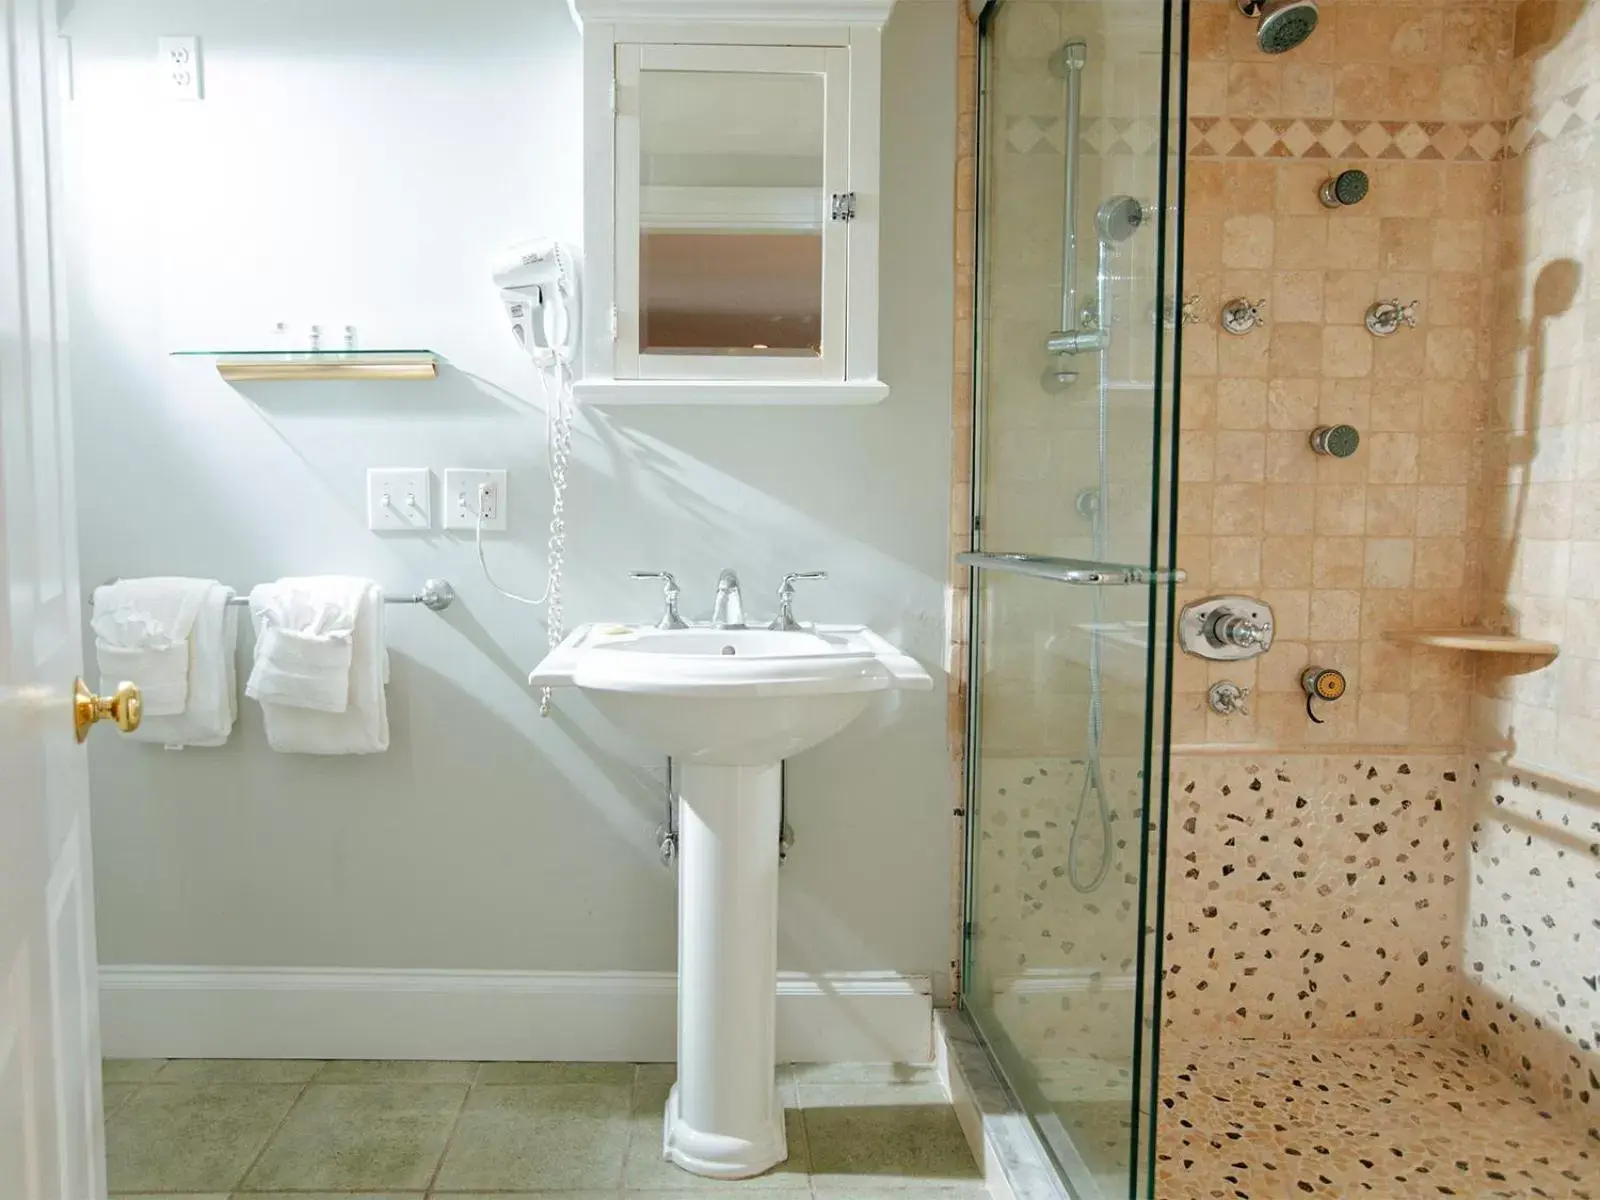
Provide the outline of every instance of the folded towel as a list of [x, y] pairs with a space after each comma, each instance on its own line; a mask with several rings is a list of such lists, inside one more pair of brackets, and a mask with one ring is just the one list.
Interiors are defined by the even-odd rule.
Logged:
[[215, 581], [184, 578], [151, 578], [119, 581], [94, 590], [91, 626], [96, 636], [95, 649], [104, 689], [126, 679], [140, 686], [145, 717], [175, 717], [184, 714], [188, 698], [191, 661], [190, 635], [210, 589], [219, 586]]
[[145, 716], [131, 738], [177, 749], [188, 746], [209, 747], [222, 746], [229, 737], [237, 716], [237, 680], [236, 651], [238, 639], [239, 608], [228, 603], [234, 596], [233, 589], [214, 583], [208, 592], [191, 632], [187, 703], [179, 716]]
[[[325, 577], [313, 579], [292, 579], [256, 588], [251, 597], [251, 610], [258, 637], [255, 669], [247, 693], [260, 699], [269, 745], [280, 752], [335, 755], [376, 753], [388, 750], [389, 740], [385, 691], [388, 657], [385, 642], [382, 590], [370, 580]], [[326, 700], [332, 692], [333, 661], [341, 632], [349, 651], [342, 710], [307, 706], [306, 700]], [[257, 692], [280, 686], [298, 701], [292, 704]], [[262, 671], [263, 650], [271, 652], [276, 665]], [[342, 629], [345, 611], [352, 613], [353, 625]], [[343, 600], [354, 597], [347, 610]]]
[[339, 714], [348, 708], [353, 654], [352, 639], [361, 598], [371, 581], [341, 577], [323, 577], [307, 579], [286, 579], [256, 587], [251, 593], [250, 607], [257, 638], [254, 664], [245, 693], [258, 701]]

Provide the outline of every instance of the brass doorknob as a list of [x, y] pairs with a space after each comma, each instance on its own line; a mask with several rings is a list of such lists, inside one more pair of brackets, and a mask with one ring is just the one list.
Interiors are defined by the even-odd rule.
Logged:
[[134, 731], [139, 727], [142, 715], [142, 697], [139, 689], [135, 684], [125, 681], [120, 683], [113, 695], [106, 697], [97, 696], [90, 692], [82, 679], [77, 678], [74, 689], [74, 724], [77, 742], [86, 742], [91, 725], [103, 720], [112, 719], [120, 731], [126, 733]]

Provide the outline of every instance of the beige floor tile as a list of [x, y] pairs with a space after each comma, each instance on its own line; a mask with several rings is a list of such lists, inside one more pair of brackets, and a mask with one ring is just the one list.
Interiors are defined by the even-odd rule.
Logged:
[[305, 1092], [246, 1179], [243, 1190], [421, 1190], [430, 1182], [468, 1089], [465, 1084], [407, 1083], [328, 1085], [313, 1083]]
[[403, 1060], [342, 1060], [328, 1063], [315, 1077], [317, 1084], [374, 1083], [471, 1083], [477, 1074], [479, 1064], [474, 1062]]
[[982, 1179], [956, 1117], [941, 1088], [936, 1084], [862, 1085], [800, 1085], [798, 1089], [811, 1154], [811, 1170], [819, 1184], [882, 1187], [887, 1180], [906, 1181], [909, 1186], [976, 1183]]
[[674, 1190], [703, 1195], [708, 1192], [745, 1190], [758, 1191], [765, 1200], [769, 1194], [806, 1186], [809, 1163], [808, 1145], [801, 1113], [792, 1106], [785, 1111], [785, 1130], [789, 1153], [786, 1161], [762, 1176], [738, 1181], [715, 1180], [692, 1175], [662, 1157], [662, 1142], [665, 1105], [671, 1083], [659, 1083], [652, 1086], [638, 1086], [634, 1092], [625, 1178], [625, 1187], [638, 1190]]
[[[229, 1193], [192, 1193], [186, 1192], [161, 1194], [143, 1193], [110, 1194], [109, 1200], [229, 1200]], [[340, 1200], [362, 1200], [362, 1198], [341, 1197]], [[295, 1200], [315, 1200], [302, 1197]]]
[[167, 1065], [167, 1059], [104, 1059], [102, 1063], [102, 1077], [105, 1082], [143, 1082], [153, 1078]]
[[463, 1111], [435, 1185], [443, 1191], [536, 1189], [549, 1191], [620, 1187], [628, 1130], [630, 1087], [587, 1084], [483, 1087], [474, 1089]]
[[107, 1123], [107, 1172], [110, 1191], [217, 1191], [234, 1187], [300, 1094], [300, 1085], [155, 1085], [144, 1087], [120, 1106]]
[[106, 1082], [103, 1086], [103, 1114], [108, 1118], [130, 1097], [140, 1089], [141, 1084], [131, 1083]]
[[990, 1193], [983, 1184], [971, 1182], [948, 1182], [909, 1178], [889, 1178], [870, 1182], [837, 1184], [817, 1183], [814, 1194], [817, 1200], [911, 1200], [915, 1197], [936, 1197], [940, 1200], [988, 1200]]
[[636, 1066], [636, 1084], [641, 1087], [669, 1087], [675, 1082], [677, 1071], [676, 1063], [647, 1063]]
[[308, 1083], [325, 1064], [320, 1060], [187, 1059], [169, 1061], [157, 1079], [161, 1083]]
[[853, 1085], [907, 1084], [939, 1084], [938, 1069], [929, 1065], [886, 1063], [791, 1063], [780, 1067], [780, 1078], [786, 1077], [797, 1084], [812, 1085], [846, 1084]]
[[493, 1086], [505, 1085], [594, 1084], [618, 1086], [632, 1086], [636, 1072], [635, 1066], [626, 1063], [498, 1062], [481, 1064], [477, 1076], [477, 1084]]
[[[622, 1193], [625, 1200], [701, 1200], [706, 1194], [703, 1189], [683, 1190], [635, 1190]], [[812, 1200], [812, 1193], [809, 1187], [789, 1187], [773, 1188], [760, 1191], [761, 1200]]]

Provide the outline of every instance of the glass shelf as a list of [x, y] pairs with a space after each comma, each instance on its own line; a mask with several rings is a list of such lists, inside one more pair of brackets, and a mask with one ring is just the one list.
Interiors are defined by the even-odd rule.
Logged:
[[231, 381], [306, 380], [420, 380], [436, 378], [439, 359], [433, 351], [410, 349], [339, 349], [311, 351], [242, 350], [238, 351], [206, 350], [184, 350], [171, 352], [174, 358], [211, 358], [222, 378]]

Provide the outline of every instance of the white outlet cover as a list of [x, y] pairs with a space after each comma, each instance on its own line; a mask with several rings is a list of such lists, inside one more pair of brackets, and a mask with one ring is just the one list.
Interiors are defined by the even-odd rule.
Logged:
[[473, 532], [477, 529], [477, 496], [480, 485], [487, 484], [491, 489], [491, 505], [481, 525], [484, 531], [505, 531], [507, 527], [506, 499], [507, 495], [507, 471], [503, 469], [482, 469], [448, 468], [444, 471], [444, 528]]
[[368, 529], [380, 532], [423, 532], [432, 528], [432, 477], [429, 468], [374, 468], [367, 471], [367, 503]]
[[199, 101], [202, 97], [200, 48], [198, 36], [171, 36], [158, 38], [158, 76], [161, 94], [169, 99]]

